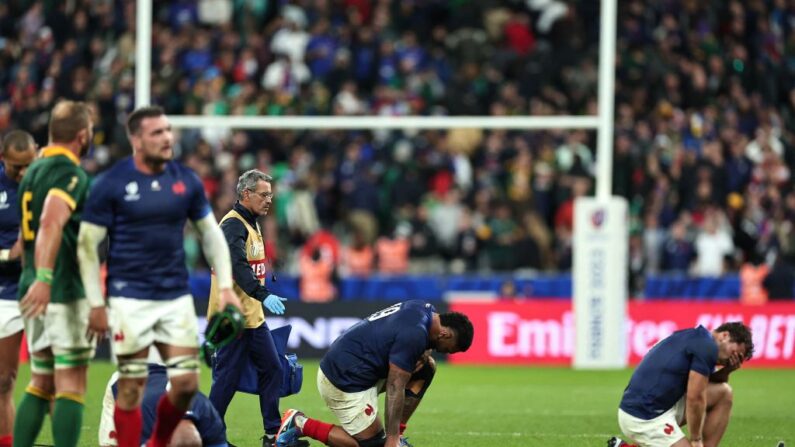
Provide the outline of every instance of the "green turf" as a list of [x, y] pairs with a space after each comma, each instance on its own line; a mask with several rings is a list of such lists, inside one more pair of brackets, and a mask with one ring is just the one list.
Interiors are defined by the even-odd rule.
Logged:
[[[617, 434], [616, 406], [631, 371], [599, 372], [585, 372], [566, 369], [507, 367], [470, 367], [442, 365], [430, 391], [409, 425], [407, 436], [416, 447], [469, 446], [603, 446], [609, 436]], [[731, 382], [735, 390], [734, 414], [722, 446], [735, 447], [773, 447], [779, 439], [795, 444], [795, 370], [744, 370], [734, 374]], [[258, 402], [254, 396], [240, 394], [234, 400], [227, 416], [230, 441], [241, 447], [258, 446], [261, 429]], [[95, 447], [101, 397], [106, 381], [114, 368], [108, 363], [94, 363], [91, 368], [89, 392], [81, 445]], [[304, 361], [305, 367], [305, 381], [302, 393], [282, 401], [282, 408], [297, 407], [313, 417], [332, 421], [332, 416], [324, 407], [317, 393], [314, 381], [317, 363]], [[28, 366], [22, 366], [17, 390], [17, 401], [29, 374]], [[40, 438], [41, 443], [51, 443], [50, 427], [47, 423]], [[202, 371], [202, 390], [209, 391], [210, 373]]]

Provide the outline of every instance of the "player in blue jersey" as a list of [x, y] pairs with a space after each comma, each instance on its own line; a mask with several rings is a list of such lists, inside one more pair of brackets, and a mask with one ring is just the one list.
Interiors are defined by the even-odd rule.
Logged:
[[[754, 346], [750, 329], [740, 322], [724, 323], [711, 332], [702, 326], [678, 331], [656, 344], [645, 356], [633, 374], [623, 394], [618, 413], [619, 426], [626, 437], [644, 447], [709, 447], [718, 445], [728, 425], [732, 403], [732, 388], [727, 384], [729, 375], [753, 356]], [[631, 445], [617, 438], [612, 438], [607, 445], [616, 447]], [[687, 424], [690, 437], [685, 436], [681, 428]]]
[[25, 171], [35, 157], [36, 145], [31, 135], [23, 131], [16, 130], [8, 133], [0, 144], [0, 223], [0, 359], [4, 360], [0, 363], [0, 447], [11, 447], [14, 414], [13, 391], [17, 373], [19, 352], [23, 328], [23, 324], [17, 300], [18, 285], [21, 269], [19, 258], [22, 248], [19, 238], [20, 216], [17, 201], [17, 189]]
[[[227, 447], [225, 428], [221, 418], [205, 395], [199, 392], [194, 398], [188, 411], [175, 429], [170, 442], [170, 446], [191, 447]], [[143, 421], [143, 427], [140, 445], [145, 443], [152, 431], [156, 415], [156, 408], [161, 395], [166, 391], [168, 382], [167, 372], [164, 365], [155, 363], [148, 363], [148, 377], [141, 405]], [[115, 399], [118, 394], [117, 382], [119, 373], [114, 373], [108, 383], [103, 398], [99, 432], [99, 445], [103, 447], [112, 447], [117, 445], [114, 418]]]
[[192, 298], [189, 293], [183, 236], [186, 221], [191, 220], [200, 235], [205, 256], [214, 269], [219, 284], [221, 309], [230, 304], [240, 309], [240, 302], [232, 290], [232, 276], [228, 247], [212, 213], [201, 181], [192, 170], [172, 160], [174, 139], [169, 121], [160, 107], [137, 108], [128, 118], [127, 131], [133, 150], [132, 157], [121, 160], [94, 182], [83, 216], [79, 238], [80, 270], [92, 308], [89, 324], [92, 331], [101, 332], [109, 326], [101, 291], [97, 248], [106, 235], [110, 238], [107, 259], [107, 289], [114, 350], [119, 360], [119, 391], [114, 416], [119, 447], [139, 447], [142, 424], [140, 406], [147, 373], [146, 358], [150, 345], [156, 346], [167, 367], [171, 386], [158, 403], [156, 421], [147, 446], [164, 447], [198, 389], [198, 326]]
[[[401, 433], [430, 385], [436, 370], [430, 350], [451, 354], [465, 351], [470, 347], [473, 337], [473, 326], [465, 315], [455, 312], [438, 314], [430, 303], [419, 300], [410, 300], [387, 308], [373, 314], [350, 328], [335, 341], [321, 361], [317, 377], [318, 389], [327, 406], [340, 421], [340, 427], [309, 418], [299, 411], [292, 409], [285, 412], [277, 438], [277, 446], [288, 447], [295, 444], [299, 437], [306, 436], [334, 447], [396, 447], [406, 444]], [[386, 391], [385, 424], [377, 418], [378, 393]]]

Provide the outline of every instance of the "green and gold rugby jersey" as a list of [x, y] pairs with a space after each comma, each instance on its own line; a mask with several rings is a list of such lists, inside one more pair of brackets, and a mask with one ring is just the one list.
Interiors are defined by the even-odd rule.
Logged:
[[77, 260], [77, 239], [83, 206], [88, 193], [89, 181], [87, 174], [80, 166], [78, 157], [64, 147], [50, 146], [43, 149], [38, 159], [31, 164], [19, 186], [18, 192], [21, 221], [20, 229], [23, 241], [24, 253], [23, 269], [19, 286], [19, 298], [23, 297], [31, 284], [35, 279], [35, 241], [45, 200], [51, 194], [65, 201], [72, 210], [72, 214], [63, 229], [62, 241], [54, 264], [51, 298], [51, 303], [66, 303], [85, 297]]

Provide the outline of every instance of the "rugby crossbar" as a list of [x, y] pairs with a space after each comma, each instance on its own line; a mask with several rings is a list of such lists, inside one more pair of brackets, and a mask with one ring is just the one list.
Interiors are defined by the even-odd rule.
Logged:
[[542, 130], [547, 129], [597, 129], [600, 120], [595, 116], [574, 116], [488, 117], [472, 116], [451, 117], [445, 116], [401, 116], [397, 117], [375, 116], [208, 116], [172, 115], [168, 119], [175, 128], [209, 128], [307, 130], [312, 129], [443, 129], [458, 128]]

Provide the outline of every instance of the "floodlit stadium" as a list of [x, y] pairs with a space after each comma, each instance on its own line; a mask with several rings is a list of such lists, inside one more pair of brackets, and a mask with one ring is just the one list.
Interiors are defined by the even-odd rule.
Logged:
[[[795, 182], [795, 2], [783, 0], [63, 0], [3, 0], [0, 5], [0, 303], [0, 407], [0, 446], [57, 445], [64, 438], [64, 396], [83, 406], [76, 426], [67, 428], [81, 446], [143, 444], [165, 429], [164, 398], [205, 445], [514, 446], [774, 446], [795, 444]], [[61, 334], [49, 334], [55, 356], [42, 364], [40, 337], [28, 329], [36, 311], [46, 318], [63, 307], [63, 258], [73, 263], [91, 309], [109, 307], [109, 328], [89, 364], [85, 395], [59, 388], [58, 371], [82, 365], [82, 354], [54, 352]], [[199, 380], [218, 442], [204, 436], [208, 426], [176, 400], [196, 367], [194, 355], [168, 329], [185, 310], [191, 321], [178, 327], [203, 346]], [[281, 398], [277, 425], [258, 399], [268, 380], [247, 355], [261, 348], [261, 332], [291, 327], [285, 346], [273, 335]], [[131, 383], [147, 375], [147, 357], [169, 371], [143, 408], [143, 433], [119, 415]], [[401, 317], [412, 299], [430, 303], [422, 315], [423, 349], [442, 351], [403, 365], [398, 335], [414, 327]], [[87, 179], [52, 185], [29, 175], [57, 156], [75, 161]], [[54, 264], [43, 255], [53, 197], [63, 200], [63, 251]], [[60, 100], [86, 104], [90, 127], [53, 111]], [[371, 371], [338, 367], [333, 342], [363, 348], [341, 357], [360, 366], [385, 361]], [[462, 329], [451, 330], [450, 314], [467, 316], [475, 335], [460, 353]], [[34, 444], [26, 444], [33, 418], [30, 403], [35, 399], [44, 422]], [[153, 309], [136, 303], [189, 296], [178, 307]], [[154, 320], [152, 339], [118, 322]], [[91, 333], [97, 320], [86, 308], [79, 318], [66, 319]], [[295, 354], [304, 374], [299, 393], [292, 370], [284, 353]], [[329, 389], [346, 397], [351, 414], [328, 403]], [[137, 227], [141, 219], [179, 221], [180, 227]], [[48, 308], [34, 300], [43, 283], [53, 288]], [[241, 300], [240, 311], [225, 311], [230, 290]], [[239, 389], [225, 409], [219, 388]], [[53, 132], [53, 123], [63, 118], [76, 132]], [[365, 340], [350, 341], [357, 326], [370, 328]], [[389, 410], [390, 390], [408, 407]], [[140, 283], [167, 297], [143, 298]], [[180, 348], [157, 356], [150, 343]], [[132, 121], [133, 112], [151, 105], [161, 107]], [[374, 400], [350, 396], [372, 386]], [[243, 371], [239, 381], [225, 382], [236, 367]], [[716, 329], [729, 322], [742, 322], [741, 329]], [[39, 379], [57, 377], [51, 391]], [[146, 347], [138, 363], [128, 356]]]

